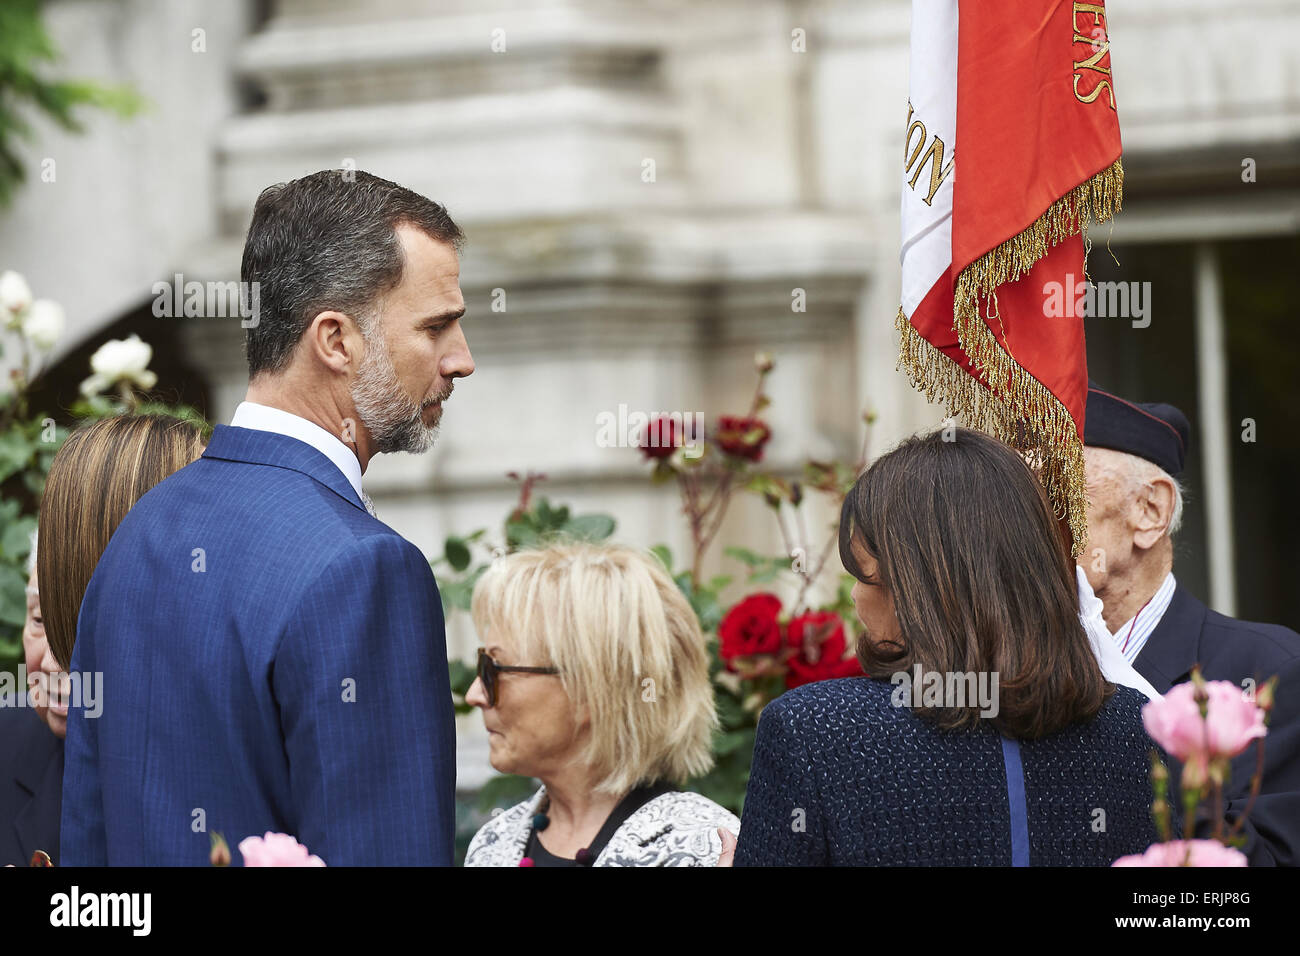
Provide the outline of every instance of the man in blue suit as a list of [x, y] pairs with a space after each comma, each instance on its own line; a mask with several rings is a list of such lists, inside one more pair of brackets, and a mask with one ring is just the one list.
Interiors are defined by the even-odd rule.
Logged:
[[1205, 679], [1229, 681], [1251, 691], [1277, 675], [1276, 701], [1264, 743], [1265, 760], [1260, 794], [1252, 800], [1249, 789], [1258, 761], [1254, 744], [1232, 762], [1224, 809], [1225, 818], [1231, 825], [1250, 807], [1241, 831], [1250, 865], [1300, 866], [1300, 634], [1283, 626], [1237, 620], [1209, 609], [1174, 578], [1172, 537], [1181, 522], [1183, 492], [1179, 480], [1190, 443], [1190, 425], [1182, 412], [1170, 404], [1133, 403], [1090, 384], [1085, 415], [1085, 459], [1089, 498], [1089, 545], [1079, 560], [1103, 604], [1105, 621], [1123, 655], [1162, 694], [1188, 679], [1198, 663]]
[[102, 672], [103, 710], [95, 720], [75, 709], [69, 714], [61, 833], [62, 865], [203, 865], [209, 860], [209, 833], [223, 833], [236, 855], [239, 840], [273, 830], [293, 835], [329, 865], [448, 865], [452, 860], [455, 774], [453, 718], [440, 599], [428, 563], [417, 548], [374, 517], [360, 479], [373, 454], [429, 449], [454, 382], [475, 369], [460, 323], [459, 229], [440, 204], [363, 172], [326, 171], [265, 189], [256, 204], [243, 255], [242, 278], [255, 314], [246, 321], [250, 387], [230, 426], [218, 426], [202, 457], [149, 491], [123, 521], [97, 566], [81, 608], [71, 670]]

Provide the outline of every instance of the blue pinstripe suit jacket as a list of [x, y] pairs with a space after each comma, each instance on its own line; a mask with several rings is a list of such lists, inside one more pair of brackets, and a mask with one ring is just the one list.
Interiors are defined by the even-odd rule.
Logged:
[[68, 719], [61, 833], [62, 865], [204, 865], [209, 859], [209, 831], [222, 832], [239, 862], [238, 840], [270, 830], [292, 834], [329, 865], [450, 865], [453, 853], [455, 744], [441, 604], [430, 566], [417, 548], [365, 511], [354, 489], [334, 464], [308, 444], [274, 433], [218, 425], [202, 458], [174, 474], [146, 494], [122, 522], [97, 566], [81, 607], [72, 670], [102, 672], [102, 712], [94, 719], [73, 708]]

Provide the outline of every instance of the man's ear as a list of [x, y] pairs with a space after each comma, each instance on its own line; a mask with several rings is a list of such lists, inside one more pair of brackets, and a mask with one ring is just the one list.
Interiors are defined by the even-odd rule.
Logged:
[[310, 323], [301, 346], [306, 349], [313, 362], [337, 372], [343, 372], [358, 367], [362, 358], [363, 336], [353, 319], [344, 313], [330, 310], [318, 313]]
[[1134, 500], [1134, 545], [1143, 550], [1151, 549], [1167, 533], [1173, 514], [1175, 498], [1175, 488], [1171, 479], [1161, 476], [1149, 480]]

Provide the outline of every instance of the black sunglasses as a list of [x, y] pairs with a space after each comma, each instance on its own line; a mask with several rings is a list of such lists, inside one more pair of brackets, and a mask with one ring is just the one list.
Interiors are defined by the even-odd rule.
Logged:
[[477, 676], [482, 683], [488, 698], [490, 707], [496, 707], [497, 700], [498, 675], [502, 672], [510, 672], [557, 675], [561, 672], [557, 668], [547, 667], [515, 666], [498, 664], [487, 652], [484, 648], [479, 648], [477, 662]]

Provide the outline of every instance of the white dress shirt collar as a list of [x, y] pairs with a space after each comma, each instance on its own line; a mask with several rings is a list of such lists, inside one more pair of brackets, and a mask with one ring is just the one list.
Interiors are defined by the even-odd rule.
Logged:
[[245, 401], [239, 404], [231, 421], [232, 426], [277, 433], [303, 442], [318, 450], [337, 466], [355, 490], [359, 499], [366, 502], [362, 489], [362, 471], [357, 455], [337, 437], [313, 422], [284, 410], [251, 402]]
[[1127, 660], [1131, 661], [1135, 660], [1150, 636], [1160, 622], [1172, 599], [1176, 588], [1176, 581], [1171, 571], [1152, 597], [1134, 617], [1125, 622], [1112, 634], [1112, 638]]

